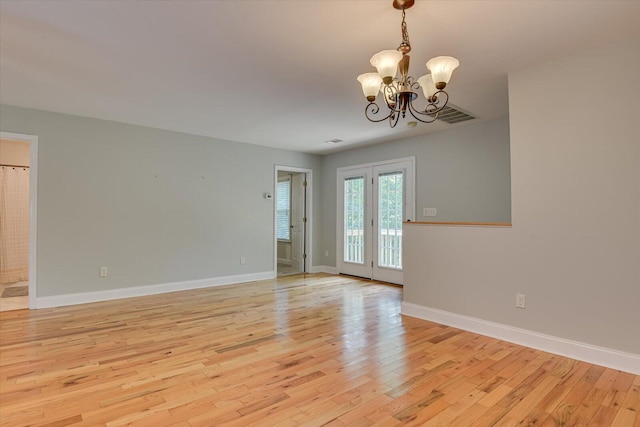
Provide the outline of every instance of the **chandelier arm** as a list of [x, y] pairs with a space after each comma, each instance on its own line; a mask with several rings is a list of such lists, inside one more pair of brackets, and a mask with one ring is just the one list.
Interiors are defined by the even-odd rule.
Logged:
[[[448, 103], [448, 94], [443, 90], [439, 90], [431, 97], [436, 99], [434, 101], [430, 101], [425, 108], [424, 111], [419, 110], [415, 108], [412, 101], [409, 101], [408, 105], [410, 114], [417, 120], [424, 123], [431, 123], [435, 121], [438, 117], [438, 113], [444, 109]], [[442, 95], [444, 98], [444, 103], [440, 106], [438, 106], [442, 98], [441, 99]], [[423, 119], [418, 116], [428, 116], [430, 119]]]
[[430, 115], [438, 113], [446, 107], [448, 103], [449, 98], [448, 93], [443, 90], [439, 90], [432, 95], [431, 99], [429, 99], [427, 104], [424, 110], [420, 110], [416, 109], [416, 113], [424, 115]]
[[[437, 113], [444, 109], [448, 103], [449, 97], [448, 93], [441, 89], [434, 93], [431, 101], [429, 101], [424, 111], [428, 114], [432, 114]], [[438, 106], [442, 100], [444, 101], [440, 107]], [[444, 100], [443, 99], [444, 96]]]
[[[409, 107], [408, 109], [411, 115], [414, 118], [419, 121], [423, 123], [431, 123], [435, 121], [438, 117], [438, 113], [437, 112], [433, 115], [428, 114], [418, 111], [413, 107], [412, 103], [409, 103]], [[418, 116], [426, 116], [431, 118], [429, 119], [424, 119]]]
[[383, 96], [385, 100], [385, 102], [387, 106], [390, 110], [394, 110], [395, 106], [391, 104], [390, 99], [393, 99], [394, 95], [394, 94], [398, 92], [398, 88], [397, 84], [392, 83], [384, 86], [382, 90]]
[[399, 120], [400, 116], [399, 112], [393, 111], [390, 116], [389, 119], [389, 124], [391, 128], [395, 128]]
[[376, 115], [379, 111], [379, 106], [374, 102], [370, 102], [365, 108], [365, 115], [368, 120], [376, 123], [384, 121], [391, 118], [394, 114], [395, 110], [392, 109], [388, 115], [380, 119], [372, 119], [369, 114]]

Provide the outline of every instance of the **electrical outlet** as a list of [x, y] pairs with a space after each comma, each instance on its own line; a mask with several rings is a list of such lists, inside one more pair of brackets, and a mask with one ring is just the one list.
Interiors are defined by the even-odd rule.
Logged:
[[435, 208], [423, 208], [423, 216], [426, 216], [433, 217], [437, 216], [437, 209]]
[[244, 256], [240, 258], [240, 264], [243, 265], [246, 263], [246, 260]]
[[327, 250], [325, 250], [325, 257], [328, 257], [329, 255], [329, 251]]
[[524, 309], [525, 307], [525, 294], [516, 294], [516, 307]]
[[108, 273], [108, 268], [106, 267], [100, 267], [99, 274], [100, 277], [107, 277]]

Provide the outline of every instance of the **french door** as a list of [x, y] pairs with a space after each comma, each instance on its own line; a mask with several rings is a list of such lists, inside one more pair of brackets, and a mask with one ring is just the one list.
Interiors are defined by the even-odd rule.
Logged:
[[414, 158], [379, 163], [338, 169], [338, 272], [392, 283], [403, 284], [402, 258], [402, 223], [407, 220], [413, 221], [415, 216], [414, 175]]

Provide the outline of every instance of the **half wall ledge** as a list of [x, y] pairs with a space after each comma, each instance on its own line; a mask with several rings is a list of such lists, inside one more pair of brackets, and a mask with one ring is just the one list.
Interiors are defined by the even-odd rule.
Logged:
[[512, 227], [512, 223], [496, 222], [432, 222], [410, 221], [406, 221], [402, 224], [413, 225], [433, 225], [456, 226], [471, 226], [494, 227]]

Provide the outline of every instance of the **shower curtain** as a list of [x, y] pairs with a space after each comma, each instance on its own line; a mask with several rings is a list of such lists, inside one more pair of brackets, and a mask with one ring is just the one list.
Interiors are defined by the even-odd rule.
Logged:
[[0, 166], [0, 283], [10, 283], [28, 280], [29, 219], [29, 169], [21, 167]]

